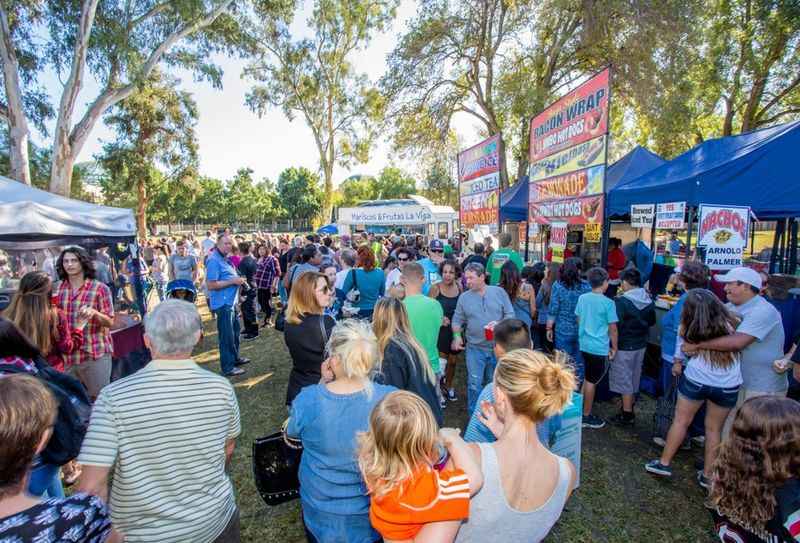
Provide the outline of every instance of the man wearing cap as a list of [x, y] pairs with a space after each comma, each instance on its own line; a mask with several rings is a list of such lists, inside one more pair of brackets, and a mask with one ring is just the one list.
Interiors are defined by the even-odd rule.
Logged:
[[[777, 309], [759, 294], [762, 287], [762, 279], [755, 270], [745, 267], [739, 267], [715, 278], [720, 282], [725, 283], [725, 291], [729, 301], [727, 307], [742, 319], [736, 331], [730, 335], [688, 346], [684, 342], [683, 351], [690, 355], [698, 350], [735, 351], [741, 353], [741, 368], [743, 383], [739, 391], [737, 407], [751, 397], [768, 395], [785, 396], [788, 388], [787, 374], [775, 372], [772, 362], [783, 357], [784, 333], [781, 316]], [[734, 408], [728, 417], [723, 435], [727, 435], [736, 412]]]
[[439, 272], [439, 266], [444, 259], [444, 243], [438, 239], [432, 239], [429, 244], [428, 257], [417, 261], [423, 268], [425, 276], [425, 281], [423, 287], [423, 294], [427, 296], [431, 285], [439, 283], [441, 279]]

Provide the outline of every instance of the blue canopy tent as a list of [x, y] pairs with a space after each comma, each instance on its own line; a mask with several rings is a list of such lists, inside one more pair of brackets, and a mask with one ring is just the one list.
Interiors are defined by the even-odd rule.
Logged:
[[528, 191], [529, 185], [528, 180], [528, 176], [524, 176], [518, 179], [516, 183], [506, 190], [501, 193], [500, 200], [500, 222], [526, 222], [528, 218]]
[[749, 205], [759, 219], [774, 219], [800, 216], [800, 179], [797, 175], [795, 165], [797, 152], [800, 147], [800, 120], [740, 135], [708, 140], [668, 162], [644, 174], [618, 182], [608, 193], [608, 216], [629, 214], [631, 205], [680, 201], [686, 201], [688, 206], [698, 206], [701, 202], [734, 205]]

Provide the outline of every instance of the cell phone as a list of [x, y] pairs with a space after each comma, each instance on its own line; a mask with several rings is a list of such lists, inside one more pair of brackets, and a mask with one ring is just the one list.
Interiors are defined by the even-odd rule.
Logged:
[[438, 447], [439, 455], [438, 460], [434, 463], [433, 467], [438, 471], [443, 471], [450, 457], [449, 451], [440, 443], [436, 446]]

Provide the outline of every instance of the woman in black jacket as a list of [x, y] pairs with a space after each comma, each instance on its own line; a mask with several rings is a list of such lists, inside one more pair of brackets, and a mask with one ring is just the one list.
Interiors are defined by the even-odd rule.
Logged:
[[420, 396], [430, 407], [440, 427], [443, 423], [443, 414], [436, 390], [436, 379], [425, 352], [413, 335], [405, 306], [398, 298], [388, 297], [379, 300], [375, 305], [373, 317], [373, 329], [378, 341], [378, 348], [383, 357], [378, 375], [375, 380], [381, 383], [412, 392]]
[[321, 365], [324, 359], [326, 345], [335, 321], [332, 317], [324, 315], [324, 309], [329, 306], [333, 295], [333, 287], [324, 274], [309, 271], [297, 278], [291, 290], [286, 313], [286, 322], [284, 332], [284, 338], [292, 359], [292, 365], [287, 390], [286, 405], [290, 406], [293, 400], [303, 387], [319, 383], [321, 379]]

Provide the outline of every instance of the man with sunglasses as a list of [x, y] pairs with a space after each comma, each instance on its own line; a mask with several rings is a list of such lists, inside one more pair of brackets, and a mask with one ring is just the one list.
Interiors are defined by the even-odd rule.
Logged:
[[442, 241], [438, 239], [434, 239], [430, 241], [428, 252], [428, 257], [423, 259], [418, 262], [422, 267], [424, 271], [424, 277], [423, 294], [427, 296], [429, 292], [431, 285], [439, 283], [441, 279], [439, 272], [439, 266], [444, 259], [444, 245]]
[[410, 251], [404, 247], [400, 247], [396, 252], [396, 258], [398, 263], [398, 267], [394, 269], [387, 275], [385, 287], [385, 292], [389, 295], [400, 298], [402, 298], [404, 294], [404, 288], [401, 282], [401, 275], [408, 262], [413, 260]]

